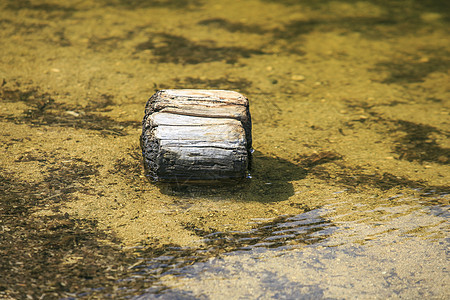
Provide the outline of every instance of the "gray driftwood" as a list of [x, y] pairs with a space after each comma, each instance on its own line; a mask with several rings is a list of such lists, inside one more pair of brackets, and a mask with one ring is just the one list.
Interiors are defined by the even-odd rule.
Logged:
[[214, 180], [242, 178], [246, 176], [250, 164], [252, 143], [251, 130], [251, 120], [247, 98], [237, 92], [222, 90], [194, 90], [182, 89], [180, 90], [161, 90], [154, 94], [148, 101], [146, 105], [141, 138], [141, 145], [147, 174], [157, 181], [172, 181], [179, 182], [193, 180]]

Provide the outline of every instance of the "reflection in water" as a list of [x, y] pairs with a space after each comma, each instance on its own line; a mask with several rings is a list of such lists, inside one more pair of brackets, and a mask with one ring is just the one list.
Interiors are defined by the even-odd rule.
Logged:
[[[426, 282], [431, 274], [445, 270], [446, 262], [445, 253], [449, 243], [442, 237], [448, 229], [449, 206], [415, 206], [405, 205], [377, 208], [370, 213], [383, 215], [382, 219], [372, 220], [339, 221], [343, 216], [333, 214], [336, 204], [294, 216], [281, 217], [262, 224], [247, 232], [217, 232], [206, 235], [204, 241], [207, 246], [194, 249], [171, 248], [156, 256], [146, 257], [145, 251], [141, 252], [142, 257], [134, 266], [136, 277], [129, 280], [154, 280], [152, 287], [133, 299], [174, 298], [184, 298], [206, 299], [220, 297], [226, 298], [253, 297], [311, 299], [334, 297], [362, 297], [378, 294], [383, 297], [398, 296], [408, 298], [415, 298], [423, 293], [430, 297], [439, 297], [440, 294], [420, 287], [422, 282]], [[449, 277], [443, 276], [434, 283], [440, 288], [444, 288]], [[411, 265], [416, 265], [419, 260], [422, 267], [411, 273]], [[442, 194], [433, 196], [441, 202], [449, 196]], [[426, 248], [421, 246], [425, 240], [430, 244]]]
[[[212, 0], [104, 0], [96, 1], [0, 0], [0, 150], [0, 299], [90, 298], [231, 298], [436, 298], [449, 299], [448, 255], [449, 162], [448, 123], [448, 27], [450, 1], [324, 0], [250, 0], [228, 1]], [[145, 98], [162, 88], [232, 89], [245, 93], [251, 102], [256, 151], [251, 180], [238, 185], [218, 187], [184, 186], [154, 188], [141, 177], [139, 150], [125, 151], [137, 143]], [[131, 252], [121, 247], [143, 241], [150, 243]]]
[[328, 221], [320, 217], [320, 210], [314, 210], [309, 212], [295, 216], [283, 216], [267, 222], [262, 223], [252, 230], [245, 232], [216, 232], [205, 235], [203, 241], [205, 245], [196, 249], [191, 248], [169, 247], [163, 251], [155, 253], [153, 249], [142, 249], [137, 251], [141, 257], [133, 267], [136, 277], [129, 280], [138, 280], [142, 277], [156, 282], [146, 294], [161, 293], [168, 288], [159, 282], [163, 277], [170, 276], [180, 277], [191, 276], [191, 268], [215, 258], [233, 253], [261, 251], [258, 249], [272, 249], [278, 251], [318, 243], [330, 235], [333, 230], [333, 225]]
[[[223, 199], [228, 198], [243, 201], [272, 202], [277, 201], [277, 202], [286, 200], [294, 194], [294, 189], [291, 182], [302, 179], [306, 176], [307, 171], [303, 166], [295, 164], [284, 159], [265, 155], [259, 151], [254, 151], [252, 157], [251, 180], [237, 181], [231, 181], [226, 183], [204, 184], [193, 184], [189, 182], [179, 182], [175, 184], [159, 184], [160, 190], [165, 194], [188, 198], [197, 197], [218, 198]], [[319, 165], [329, 160], [317, 160], [316, 165]]]

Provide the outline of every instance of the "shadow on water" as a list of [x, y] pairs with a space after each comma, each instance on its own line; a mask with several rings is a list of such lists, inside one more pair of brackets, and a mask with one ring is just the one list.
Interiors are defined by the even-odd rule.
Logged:
[[[448, 193], [449, 185], [430, 185], [426, 182], [421, 180], [414, 180], [393, 173], [370, 170], [363, 166], [349, 164], [341, 154], [333, 151], [323, 150], [323, 151], [300, 155], [294, 158], [293, 162], [277, 157], [269, 156], [258, 151], [254, 151], [251, 175], [252, 179], [247, 179], [236, 182], [217, 183], [211, 184], [156, 183], [161, 193], [182, 198], [204, 198], [220, 200], [225, 199], [232, 199], [240, 201], [252, 201], [264, 203], [278, 202], [288, 200], [295, 192], [292, 182], [304, 179], [308, 176], [321, 180], [326, 181], [328, 185], [344, 189], [350, 193], [358, 193], [374, 189], [378, 191], [386, 191], [399, 188], [414, 189], [439, 193]], [[130, 157], [134, 161], [122, 162], [116, 166], [116, 171], [127, 169], [136, 174], [142, 172], [139, 153], [135, 149]], [[448, 153], [448, 149], [442, 149], [436, 152], [426, 151], [430, 155], [438, 156], [441, 161], [435, 160], [445, 165], [441, 156]], [[414, 144], [406, 138], [398, 144], [397, 149], [403, 145], [409, 145], [409, 149], [422, 140], [416, 140]], [[417, 151], [414, 157], [422, 155], [423, 151]], [[429, 148], [435, 145], [427, 143]]]
[[157, 57], [158, 62], [165, 63], [190, 64], [196, 64], [219, 61], [225, 61], [229, 64], [234, 64], [241, 58], [248, 58], [254, 55], [261, 55], [265, 53], [258, 49], [247, 48], [243, 47], [230, 46], [226, 47], [217, 45], [214, 41], [202, 42], [201, 43], [193, 41], [181, 36], [161, 32], [151, 34], [146, 42], [141, 43], [135, 47], [136, 53], [148, 50], [152, 51], [153, 55]]
[[[295, 194], [294, 187], [292, 182], [301, 180], [307, 177], [324, 181], [329, 186], [344, 190], [348, 193], [360, 193], [365, 192], [374, 193], [402, 189], [423, 191], [423, 197], [427, 197], [428, 193], [435, 194], [448, 194], [450, 190], [449, 185], [431, 185], [427, 182], [422, 180], [415, 180], [398, 174], [373, 169], [367, 166], [350, 164], [342, 154], [324, 149], [313, 153], [298, 154], [290, 161], [278, 157], [270, 156], [259, 151], [254, 151], [251, 174], [252, 178], [234, 182], [207, 184], [173, 184], [149, 182], [158, 186], [161, 193], [182, 199], [191, 198], [218, 200], [230, 199], [238, 201], [251, 201], [263, 203], [269, 203], [285, 201]], [[142, 180], [143, 170], [141, 150], [137, 144], [128, 150], [128, 156], [117, 160], [111, 173], [119, 174], [133, 185], [140, 186], [140, 192], [144, 194], [149, 183], [147, 179]], [[398, 142], [398, 147], [409, 145], [408, 151], [413, 144], [415, 149], [420, 149], [415, 145], [423, 139], [412, 142], [407, 134], [403, 140]], [[436, 153], [431, 152], [427, 153], [439, 158], [435, 161], [446, 165], [441, 156], [449, 150], [445, 148], [439, 148]], [[300, 205], [302, 209], [308, 210], [313, 209], [302, 204], [295, 204]], [[433, 143], [427, 143], [428, 147], [433, 147]], [[424, 136], [428, 136], [429, 131], [425, 131]], [[417, 151], [416, 155], [423, 153]], [[407, 153], [412, 155], [413, 151]]]
[[258, 249], [271, 249], [278, 250], [311, 245], [323, 241], [332, 233], [334, 227], [332, 223], [322, 218], [319, 210], [314, 210], [294, 216], [281, 216], [270, 221], [264, 221], [253, 229], [245, 232], [215, 232], [202, 235], [204, 246], [196, 248], [183, 248], [176, 245], [163, 248], [158, 248], [147, 247], [135, 250], [140, 259], [130, 268], [134, 271], [133, 277], [129, 278], [129, 282], [141, 281], [143, 277], [148, 282], [152, 282], [151, 288], [143, 290], [144, 294], [135, 299], [144, 299], [150, 296], [154, 297], [172, 295], [175, 291], [171, 290], [158, 281], [164, 276], [182, 277], [191, 274], [193, 265], [199, 266], [213, 258], [217, 258], [221, 255], [250, 251], [258, 251]]
[[[116, 239], [99, 230], [95, 221], [80, 219], [60, 211], [59, 206], [76, 198], [75, 193], [90, 194], [95, 192], [85, 185], [92, 178], [98, 175], [99, 166], [78, 158], [68, 157], [63, 163], [51, 153], [25, 153], [17, 159], [16, 163], [25, 165], [31, 162], [37, 162], [49, 167], [41, 167], [45, 176], [42, 181], [26, 181], [0, 167], [0, 240], [0, 299], [56, 299], [73, 291], [105, 285], [105, 278], [97, 274], [111, 277], [110, 282], [124, 276], [123, 264], [127, 264], [131, 261], [114, 243], [118, 243]], [[53, 211], [37, 216], [36, 212], [48, 210], [51, 206]], [[110, 240], [112, 245], [100, 244], [99, 239]], [[14, 143], [25, 142], [14, 139]]]
[[[162, 245], [156, 242], [135, 248], [136, 262], [128, 268], [133, 274], [124, 280], [124, 289], [120, 291], [121, 296], [132, 296], [136, 299], [172, 298], [177, 299], [199, 299], [190, 292], [174, 289], [165, 285], [164, 278], [173, 278], [178, 279], [194, 277], [206, 270], [213, 268], [211, 261], [229, 255], [302, 248], [307, 245], [317, 245], [332, 236], [339, 226], [324, 217], [325, 211], [320, 208], [304, 208], [305, 212], [297, 215], [284, 215], [271, 219], [253, 219], [255, 226], [247, 231], [207, 231], [192, 227], [192, 233], [200, 237], [202, 244], [197, 247], [181, 247], [177, 245]], [[387, 190], [397, 187], [414, 187], [422, 190], [419, 195], [423, 201], [427, 197], [437, 198], [427, 204], [435, 202], [439, 205], [444, 198], [439, 194], [448, 187], [432, 187], [439, 191], [428, 192], [429, 187], [420, 182], [416, 182], [385, 173], [366, 175], [361, 167], [347, 165], [342, 156], [334, 152], [327, 151], [306, 155], [301, 155], [294, 159], [295, 163], [255, 151], [252, 172], [253, 178], [239, 184], [218, 186], [192, 185], [159, 185], [161, 192], [179, 197], [218, 199], [230, 198], [245, 201], [254, 201], [269, 202], [286, 200], [295, 193], [291, 181], [300, 180], [308, 175], [349, 189], [349, 192], [360, 192], [349, 188], [360, 187]], [[139, 172], [137, 161], [140, 155], [130, 155], [134, 162], [135, 172]], [[311, 291], [315, 295], [321, 291]], [[329, 175], [338, 174], [337, 178]], [[386, 200], [392, 202], [393, 198]]]
[[[408, 1], [408, 3], [401, 1], [374, 0], [370, 2], [383, 7], [387, 10], [389, 14], [393, 14], [397, 13], [401, 16], [401, 12], [415, 13], [419, 13], [424, 11], [437, 12], [443, 13], [447, 16], [449, 15], [450, 7], [450, 3], [446, 1], [434, 0], [418, 0]], [[288, 6], [295, 6], [300, 5], [309, 7], [313, 9], [318, 9], [323, 8], [329, 5], [335, 1], [329, 0], [318, 1], [310, 0], [306, 1], [290, 0], [263, 0], [263, 2], [274, 2]], [[354, 4], [358, 0], [343, 0], [344, 3]]]
[[97, 131], [104, 135], [116, 135], [121, 136], [126, 135], [125, 128], [139, 125], [139, 122], [129, 121], [118, 121], [101, 114], [110, 111], [115, 104], [113, 100], [114, 96], [107, 94], [102, 94], [95, 96], [90, 100], [90, 104], [86, 106], [75, 105], [60, 101], [55, 100], [49, 93], [43, 93], [37, 88], [20, 88], [21, 83], [12, 81], [10, 88], [6, 86], [6, 80], [0, 90], [0, 99], [6, 103], [21, 103], [26, 105], [27, 109], [23, 111], [21, 115], [1, 114], [0, 119], [18, 124], [29, 124], [35, 126], [51, 126], [77, 128]]
[[306, 169], [293, 163], [278, 157], [272, 157], [265, 155], [259, 151], [255, 151], [252, 158], [253, 162], [249, 178], [242, 180], [236, 182], [232, 181], [224, 183], [204, 184], [182, 183], [158, 183], [161, 192], [165, 194], [181, 197], [206, 197], [214, 199], [237, 199], [243, 201], [273, 202], [286, 200], [294, 194], [294, 189], [291, 181], [303, 179], [307, 173]]

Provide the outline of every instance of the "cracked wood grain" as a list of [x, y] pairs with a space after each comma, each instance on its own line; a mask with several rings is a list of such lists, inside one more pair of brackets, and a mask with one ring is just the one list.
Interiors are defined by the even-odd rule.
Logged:
[[175, 182], [205, 180], [237, 179], [246, 177], [250, 163], [252, 142], [251, 133], [251, 119], [248, 101], [244, 96], [236, 92], [223, 90], [184, 90], [163, 90], [156, 93], [149, 99], [146, 106], [141, 139], [141, 145], [147, 174], [155, 181], [171, 181]]

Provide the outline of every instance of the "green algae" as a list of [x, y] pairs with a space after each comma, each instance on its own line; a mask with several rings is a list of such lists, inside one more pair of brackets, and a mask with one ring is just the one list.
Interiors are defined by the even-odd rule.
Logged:
[[[265, 291], [274, 296], [295, 295], [320, 298], [349, 296], [341, 286], [353, 286], [353, 295], [376, 296], [367, 281], [353, 280], [347, 273], [370, 279], [376, 289], [383, 287], [385, 297], [425, 295], [445, 299], [449, 284], [432, 285], [435, 278], [447, 278], [440, 265], [448, 236], [444, 226], [449, 193], [448, 92], [448, 5], [439, 1], [232, 1], [225, 4], [219, 1], [81, 1], [63, 4], [43, 1], [5, 1], [1, 6], [0, 118], [1, 156], [0, 199], [1, 261], [0, 297], [12, 298], [113, 297], [140, 295], [161, 295], [183, 298], [215, 297], [211, 281], [224, 288], [240, 264], [252, 270], [234, 291], [227, 295], [245, 296], [249, 286], [258, 286], [253, 297]], [[159, 88], [231, 89], [244, 93], [250, 100], [255, 150], [250, 179], [233, 185], [197, 186], [161, 186], [151, 184], [144, 176], [138, 140], [145, 102]], [[297, 267], [312, 278], [297, 278], [265, 249], [292, 262], [304, 255], [305, 261]], [[208, 263], [223, 258], [229, 265], [215, 269], [225, 274], [220, 282], [213, 273], [206, 278], [195, 272], [195, 266], [209, 270]], [[426, 270], [407, 257], [408, 253], [427, 253]], [[311, 227], [287, 226], [295, 220], [304, 218]], [[383, 261], [389, 259], [394, 267], [386, 271]], [[328, 283], [311, 280], [336, 276]], [[261, 253], [267, 264], [261, 262], [253, 253]], [[339, 268], [337, 257], [349, 268]], [[352, 266], [354, 258], [365, 269]], [[394, 260], [399, 253], [404, 266]], [[255, 285], [251, 279], [263, 278]]]

